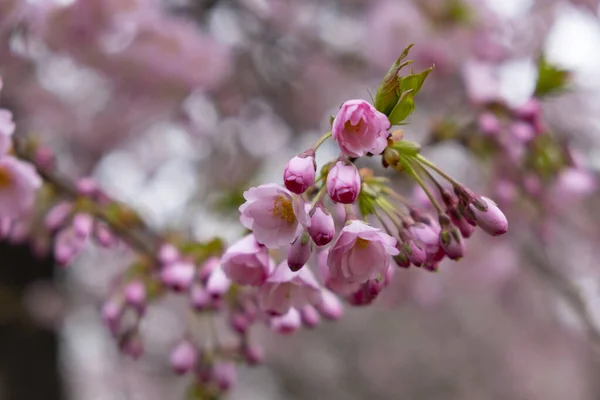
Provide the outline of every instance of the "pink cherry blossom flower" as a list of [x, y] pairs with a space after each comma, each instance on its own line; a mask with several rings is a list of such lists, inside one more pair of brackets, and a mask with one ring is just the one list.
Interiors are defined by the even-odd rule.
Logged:
[[17, 215], [25, 213], [30, 210], [33, 205], [36, 190], [41, 186], [42, 182], [34, 167], [30, 164], [19, 160], [11, 156], [0, 157], [0, 217], [9, 217], [13, 218]]
[[477, 224], [487, 233], [493, 236], [501, 235], [507, 232], [508, 228], [508, 222], [506, 217], [498, 207], [491, 199], [484, 197], [479, 197], [487, 206], [487, 210], [482, 211], [472, 204], [468, 206], [473, 213]]
[[313, 155], [300, 155], [292, 158], [287, 164], [284, 171], [284, 182], [287, 189], [296, 194], [303, 194], [309, 187], [313, 185], [315, 181], [316, 167], [315, 159]]
[[259, 304], [263, 310], [275, 315], [282, 315], [286, 313], [293, 307], [300, 309], [307, 304], [317, 305], [321, 300], [321, 289], [310, 269], [304, 268], [298, 271], [294, 272], [289, 269], [286, 260], [278, 265], [271, 275], [260, 289], [258, 294]]
[[302, 199], [277, 184], [265, 184], [248, 190], [243, 194], [246, 201], [239, 209], [241, 214], [240, 221], [245, 227], [252, 230], [257, 241], [268, 247], [283, 247], [292, 242], [298, 234], [298, 225], [309, 226], [310, 221]]
[[358, 99], [346, 101], [341, 107], [336, 116], [333, 122], [332, 129], [332, 137], [338, 144], [343, 153], [352, 157], [363, 157], [366, 153], [381, 154], [387, 145], [388, 130], [391, 126], [387, 116], [377, 110], [365, 100]]
[[384, 276], [391, 262], [391, 256], [400, 253], [396, 246], [397, 240], [391, 236], [361, 221], [353, 220], [343, 228], [336, 242], [329, 252], [327, 262], [331, 276], [335, 279], [339, 279], [348, 282], [355, 282], [362, 283], [372, 278], [378, 278], [380, 274]]
[[176, 291], [184, 291], [188, 289], [194, 280], [195, 270], [194, 264], [188, 261], [181, 260], [167, 265], [163, 267], [160, 277], [163, 283]]
[[12, 136], [15, 129], [15, 125], [12, 118], [12, 113], [7, 110], [0, 109], [0, 155], [4, 155], [9, 151], [12, 146]]
[[336, 203], [349, 204], [354, 203], [357, 199], [361, 189], [361, 178], [358, 170], [353, 164], [348, 162], [338, 161], [330, 170], [328, 173], [326, 183], [327, 191], [331, 199]]
[[221, 263], [223, 271], [232, 282], [242, 285], [246, 285], [259, 286], [263, 284], [273, 269], [273, 262], [269, 259], [268, 251], [266, 247], [258, 243], [254, 235], [251, 234], [246, 236], [228, 248], [222, 258]]
[[324, 286], [331, 291], [339, 295], [346, 296], [358, 290], [360, 283], [354, 282], [348, 282], [340, 278], [332, 277], [327, 261], [329, 253], [329, 249], [320, 252], [317, 257], [317, 261], [319, 273]]

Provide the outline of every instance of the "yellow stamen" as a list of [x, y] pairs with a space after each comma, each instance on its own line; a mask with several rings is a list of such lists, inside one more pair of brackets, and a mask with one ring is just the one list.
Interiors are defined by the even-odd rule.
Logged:
[[0, 188], [6, 188], [11, 186], [13, 182], [13, 177], [8, 169], [4, 167], [0, 167]]
[[364, 122], [362, 119], [355, 125], [352, 125], [350, 121], [347, 121], [344, 125], [344, 131], [350, 134], [356, 134], [360, 133], [364, 130], [363, 126]]
[[275, 199], [273, 206], [272, 213], [275, 216], [279, 216], [281, 220], [287, 221], [290, 224], [295, 223], [296, 219], [291, 199], [284, 196], [280, 196]]
[[362, 238], [357, 238], [356, 242], [356, 246], [360, 249], [365, 249], [370, 243], [370, 241]]

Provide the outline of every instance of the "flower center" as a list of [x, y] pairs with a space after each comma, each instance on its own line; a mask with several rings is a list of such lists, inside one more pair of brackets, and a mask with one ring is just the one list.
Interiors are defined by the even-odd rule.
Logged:
[[273, 206], [272, 213], [274, 216], [278, 216], [281, 220], [286, 221], [290, 224], [296, 221], [295, 213], [294, 212], [291, 199], [284, 196], [280, 196], [275, 199]]
[[2, 189], [7, 188], [11, 186], [13, 182], [13, 177], [8, 169], [4, 167], [0, 167], [0, 189]]
[[345, 131], [349, 134], [361, 134], [364, 130], [364, 122], [361, 118], [356, 125], [352, 125], [350, 121], [347, 121], [344, 125], [344, 131]]
[[370, 243], [370, 241], [362, 238], [357, 238], [356, 243], [355, 245], [360, 249], [365, 249]]

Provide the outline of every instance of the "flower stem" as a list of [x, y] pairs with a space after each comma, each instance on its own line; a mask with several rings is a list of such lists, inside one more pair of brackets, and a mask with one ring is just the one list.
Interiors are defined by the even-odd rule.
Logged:
[[418, 174], [412, 167], [408, 161], [402, 161], [406, 171], [412, 176], [421, 187], [427, 196], [439, 215], [444, 214], [440, 206], [435, 198], [427, 186]]
[[414, 158], [415, 158], [415, 160], [424, 165], [430, 168], [452, 184], [454, 186], [462, 187], [460, 186], [462, 186], [459, 182], [454, 179], [433, 163], [426, 158], [419, 154], [417, 154]]
[[312, 150], [315, 151], [328, 139], [332, 136], [332, 132], [330, 131], [328, 132], [320, 138], [319, 138], [317, 142], [313, 145]]

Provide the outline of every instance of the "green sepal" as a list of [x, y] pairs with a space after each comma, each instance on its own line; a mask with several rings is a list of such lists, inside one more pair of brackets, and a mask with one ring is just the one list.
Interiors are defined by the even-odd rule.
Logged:
[[544, 56], [541, 56], [538, 62], [538, 77], [535, 90], [535, 96], [542, 97], [566, 89], [570, 80], [570, 72], [548, 62]]

